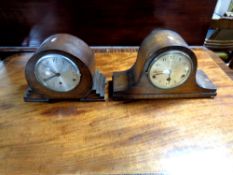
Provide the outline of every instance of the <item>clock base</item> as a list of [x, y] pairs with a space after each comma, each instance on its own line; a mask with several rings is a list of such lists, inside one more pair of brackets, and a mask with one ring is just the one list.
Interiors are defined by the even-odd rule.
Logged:
[[174, 88], [170, 90], [162, 90], [158, 88], [154, 87], [153, 86], [153, 90], [149, 90], [151, 85], [149, 83], [145, 83], [137, 84], [129, 86], [129, 81], [123, 81], [125, 80], [129, 80], [130, 79], [129, 72], [125, 71], [116, 73], [113, 74], [113, 79], [114, 80], [109, 83], [109, 87], [110, 97], [114, 100], [128, 100], [133, 99], [131, 100], [140, 99], [154, 99], [185, 98], [212, 98], [217, 95], [217, 89], [216, 87], [202, 70], [197, 70], [195, 79], [195, 83], [186, 85], [186, 87], [180, 87]]
[[68, 101], [81, 101], [86, 102], [91, 101], [89, 102], [98, 101], [105, 101], [105, 90], [106, 80], [105, 76], [98, 71], [97, 70], [94, 76], [94, 80], [91, 92], [86, 97], [80, 98], [76, 98], [75, 96], [72, 98], [62, 98], [52, 99], [38, 93], [34, 91], [29, 87], [25, 90], [24, 97], [24, 101], [27, 102], [49, 102]]

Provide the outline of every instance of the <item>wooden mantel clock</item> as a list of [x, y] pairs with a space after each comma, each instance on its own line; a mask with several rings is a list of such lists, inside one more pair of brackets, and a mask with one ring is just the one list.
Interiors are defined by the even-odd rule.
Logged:
[[197, 60], [196, 56], [183, 39], [177, 33], [170, 30], [159, 29], [155, 29], [152, 33], [147, 36], [140, 46], [135, 64], [128, 70], [121, 72], [114, 72], [111, 85], [111, 95], [113, 99], [146, 99], [169, 98], [180, 98], [203, 97], [212, 97], [216, 96], [216, 86], [211, 82], [203, 71], [197, 69]]
[[24, 96], [24, 100], [28, 102], [33, 101], [41, 101], [66, 100], [96, 101], [104, 100], [105, 82], [105, 77], [95, 69], [95, 59], [93, 51], [89, 47], [85, 42], [78, 38], [74, 36], [67, 34], [57, 34], [52, 36], [51, 36], [44, 41], [36, 52], [29, 60], [26, 66], [25, 71], [25, 76], [28, 83], [29, 87], [26, 91]]

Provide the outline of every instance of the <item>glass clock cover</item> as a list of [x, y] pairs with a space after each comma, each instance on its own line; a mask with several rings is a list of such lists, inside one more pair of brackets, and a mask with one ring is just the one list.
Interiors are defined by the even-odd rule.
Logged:
[[149, 73], [148, 77], [149, 77], [151, 83], [155, 86], [162, 89], [169, 89], [174, 88], [184, 83], [188, 78], [192, 70], [192, 61], [190, 57], [185, 53], [181, 51], [175, 50], [173, 51], [169, 51], [165, 52], [154, 58], [149, 68]]
[[80, 71], [77, 65], [72, 60], [65, 56], [60, 54], [47, 54], [38, 59], [37, 63], [36, 63], [34, 71], [36, 78], [40, 84], [49, 89], [58, 92], [67, 92], [72, 90], [79, 85], [81, 76]]

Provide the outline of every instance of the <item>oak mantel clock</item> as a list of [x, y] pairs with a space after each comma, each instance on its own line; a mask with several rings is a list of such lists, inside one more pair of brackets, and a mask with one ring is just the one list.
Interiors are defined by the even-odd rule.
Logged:
[[89, 47], [85, 42], [78, 38], [74, 36], [67, 34], [58, 34], [51, 36], [44, 41], [36, 52], [30, 59], [27, 64], [25, 70], [25, 76], [28, 83], [29, 87], [26, 91], [24, 98], [25, 101], [41, 101], [64, 100], [74, 100], [89, 101], [104, 100], [105, 81], [105, 77], [95, 69], [95, 59], [93, 51]]
[[216, 95], [216, 88], [203, 71], [197, 69], [197, 60], [196, 56], [179, 34], [170, 30], [160, 29], [156, 29], [144, 39], [139, 49], [137, 58], [135, 64], [128, 70], [121, 72], [114, 72], [111, 85], [111, 94], [114, 99], [145, 99], [168, 98], [180, 98], [203, 97], [212, 97]]

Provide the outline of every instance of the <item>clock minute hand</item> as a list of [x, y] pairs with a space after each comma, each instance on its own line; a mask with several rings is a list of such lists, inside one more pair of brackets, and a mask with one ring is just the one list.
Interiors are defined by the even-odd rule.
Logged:
[[153, 73], [153, 76], [164, 74], [162, 73]]
[[59, 74], [54, 71], [50, 69], [48, 70], [54, 74]]
[[49, 77], [45, 79], [43, 79], [45, 82], [50, 80], [56, 77], [59, 77], [60, 75], [60, 73], [55, 73], [54, 75]]
[[153, 72], [153, 75], [168, 74], [169, 76], [171, 73], [171, 71], [169, 70], [165, 70], [163, 71], [157, 71]]
[[153, 76], [164, 74], [163, 71], [155, 71], [154, 73], [153, 71]]
[[169, 81], [170, 83], [171, 79], [171, 75], [172, 71], [170, 69], [169, 71], [167, 81]]

